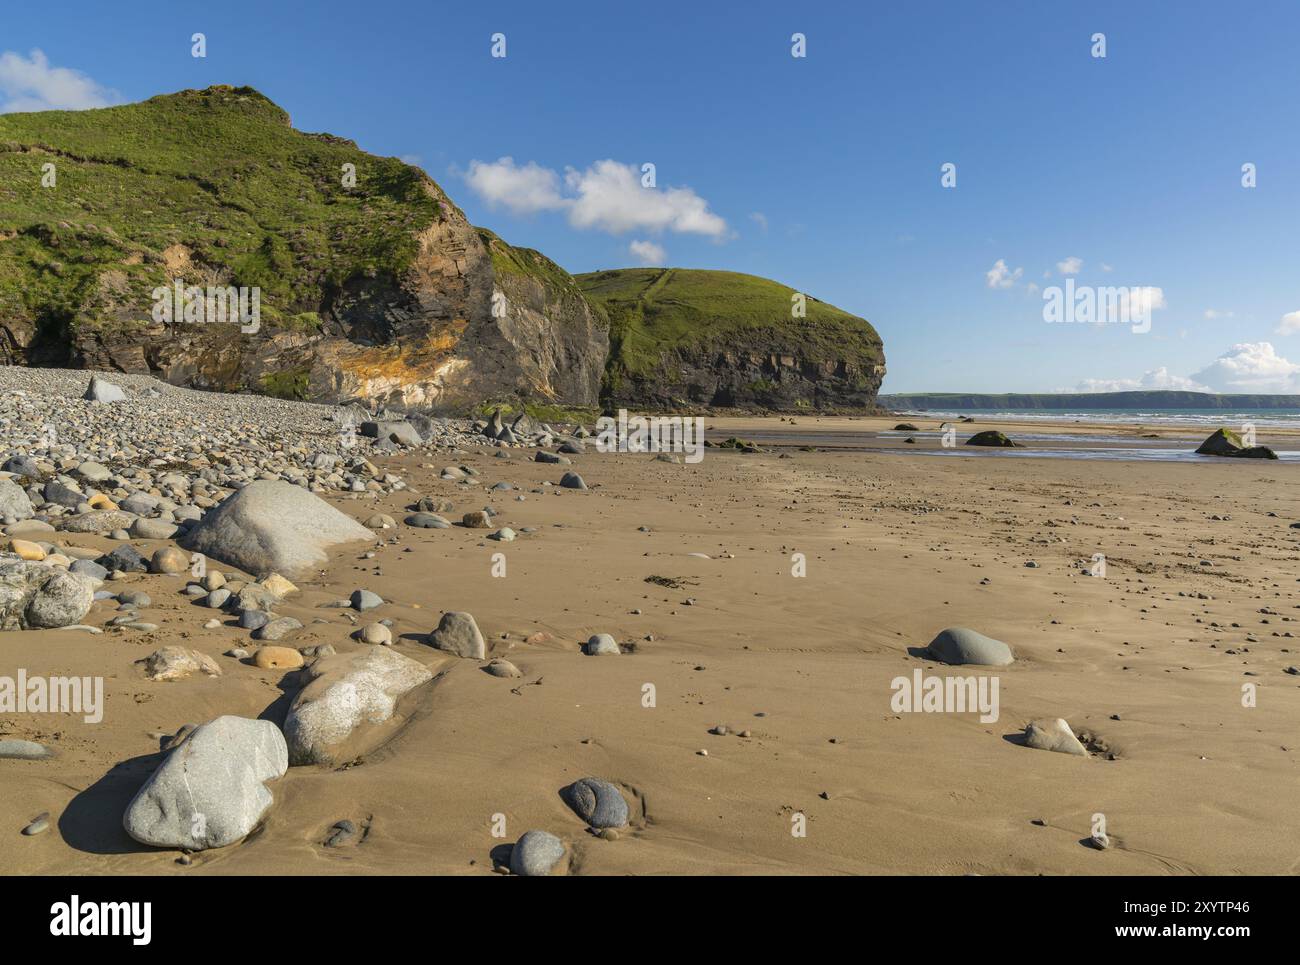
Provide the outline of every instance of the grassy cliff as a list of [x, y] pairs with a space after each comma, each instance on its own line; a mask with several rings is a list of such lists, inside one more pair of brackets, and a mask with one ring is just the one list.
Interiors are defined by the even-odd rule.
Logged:
[[[577, 276], [579, 287], [609, 316], [610, 356], [606, 368], [606, 397], [669, 404], [673, 398], [713, 404], [780, 408], [871, 404], [883, 373], [884, 357], [881, 339], [869, 322], [808, 295], [803, 318], [792, 312], [796, 290], [775, 281], [741, 273], [702, 270], [640, 268], [596, 272]], [[660, 386], [671, 390], [667, 397], [655, 398]]]
[[[0, 316], [22, 316], [44, 329], [124, 326], [149, 317], [152, 288], [179, 274], [192, 283], [261, 287], [263, 320], [301, 325], [300, 314], [317, 312], [332, 292], [356, 275], [398, 274], [408, 267], [416, 253], [415, 233], [442, 217], [449, 202], [419, 171], [393, 158], [375, 158], [341, 137], [297, 133], [283, 110], [251, 88], [215, 87], [156, 97], [141, 103], [91, 111], [0, 115], [0, 288]], [[343, 186], [346, 164], [356, 166], [356, 187]], [[54, 165], [54, 186], [42, 186], [46, 163]]]

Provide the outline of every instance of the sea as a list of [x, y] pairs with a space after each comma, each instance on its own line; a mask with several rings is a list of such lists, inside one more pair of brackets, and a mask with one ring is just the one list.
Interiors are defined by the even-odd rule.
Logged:
[[1258, 427], [1300, 427], [1300, 409], [1144, 409], [1138, 410], [1077, 408], [1068, 410], [1019, 409], [1013, 410], [919, 410], [903, 413], [926, 418], [955, 421], [962, 417], [969, 417], [981, 421], [1012, 421], [1029, 423], [1035, 421], [1146, 425], [1178, 425], [1205, 426], [1208, 430], [1225, 427], [1240, 431], [1243, 425], [1249, 423]]

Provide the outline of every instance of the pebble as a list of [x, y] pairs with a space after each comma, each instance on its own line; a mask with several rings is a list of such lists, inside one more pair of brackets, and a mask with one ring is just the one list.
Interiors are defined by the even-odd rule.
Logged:
[[390, 629], [382, 623], [372, 623], [366, 625], [356, 632], [357, 639], [364, 643], [374, 645], [390, 645], [392, 641], [392, 634]]
[[271, 646], [265, 646], [259, 648], [254, 655], [253, 661], [255, 666], [262, 669], [295, 669], [304, 665], [303, 655], [297, 650], [289, 647]]
[[27, 826], [23, 828], [21, 833], [26, 836], [34, 836], [48, 831], [50, 826], [50, 816], [49, 812], [43, 812], [30, 822]]
[[350, 604], [353, 609], [362, 612], [382, 606], [385, 601], [377, 594], [371, 591], [363, 589], [358, 589], [353, 591], [350, 598]]

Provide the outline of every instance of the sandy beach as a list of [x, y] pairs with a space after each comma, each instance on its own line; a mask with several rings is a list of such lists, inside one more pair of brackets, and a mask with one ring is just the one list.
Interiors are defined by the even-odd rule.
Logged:
[[[708, 420], [710, 439], [761, 437], [762, 453], [710, 449], [697, 465], [591, 451], [570, 457], [590, 489], [559, 489], [560, 467], [533, 462], [528, 450], [477, 448], [460, 455], [407, 452], [372, 459], [407, 482], [404, 492], [324, 497], [355, 520], [386, 512], [398, 526], [334, 550], [320, 578], [304, 580], [278, 611], [303, 623], [290, 646], [364, 650], [350, 634], [370, 619], [391, 618], [394, 650], [428, 667], [435, 679], [402, 697], [395, 717], [366, 738], [376, 745], [340, 767], [296, 766], [270, 785], [276, 803], [244, 842], [187, 856], [139, 844], [122, 830], [122, 811], [159, 762], [159, 735], [226, 714], [281, 721], [303, 671], [264, 670], [222, 654], [249, 639], [228, 615], [212, 630], [176, 575], [128, 573], [112, 589], [143, 589], [153, 602], [140, 613], [157, 631], [25, 630], [0, 633], [5, 673], [102, 675], [107, 697], [101, 724], [72, 715], [6, 714], [0, 737], [43, 741], [56, 751], [53, 760], [0, 760], [0, 868], [9, 874], [493, 874], [524, 830], [545, 828], [565, 842], [568, 874], [926, 874], [1103, 875], [1290, 874], [1300, 870], [1300, 819], [1292, 803], [1299, 764], [1300, 632], [1300, 493], [1288, 464], [1208, 458], [1192, 463], [1026, 458], [932, 458], [887, 432], [899, 418], [717, 418]], [[998, 677], [999, 719], [984, 724], [975, 713], [896, 713], [890, 682], [917, 671]], [[472, 612], [493, 656], [514, 662], [523, 676], [503, 680], [426, 643], [444, 610]], [[616, 783], [632, 809], [628, 828], [602, 837], [588, 830], [558, 793], [584, 775]], [[1011, 666], [949, 668], [920, 653], [942, 628], [965, 625], [1009, 644], [1016, 657]], [[490, 504], [519, 538], [499, 544], [473, 528], [417, 529], [401, 522], [421, 495], [452, 503], [451, 519]], [[151, 682], [137, 662], [168, 643], [194, 648], [220, 664], [222, 676]], [[1019, 737], [1029, 720], [1060, 717], [1090, 738], [1086, 757], [1022, 747]], [[1033, 422], [1003, 431], [1137, 435], [1132, 427]], [[365, 615], [327, 605], [363, 587], [382, 595], [384, 606]], [[595, 633], [610, 633], [624, 648], [617, 657], [584, 657], [580, 646]], [[870, 435], [873, 452], [816, 448], [819, 436]], [[52, 541], [108, 551], [117, 544], [103, 535], [57, 532]], [[346, 818], [361, 830], [349, 847], [325, 847], [332, 826]], [[52, 833], [23, 837], [18, 830], [48, 810]], [[438, 478], [447, 463], [477, 469], [469, 483]], [[97, 601], [84, 623], [101, 626], [112, 613], [113, 601]], [[1086, 846], [1102, 814], [1112, 847]], [[1296, 440], [1271, 431], [1261, 441], [1289, 450]], [[1257, 706], [1243, 707], [1243, 684], [1257, 685]], [[1105, 577], [1088, 575], [1096, 553], [1105, 555]], [[1173, 439], [1196, 433], [1166, 426], [1152, 431]], [[145, 556], [167, 541], [132, 540]]]

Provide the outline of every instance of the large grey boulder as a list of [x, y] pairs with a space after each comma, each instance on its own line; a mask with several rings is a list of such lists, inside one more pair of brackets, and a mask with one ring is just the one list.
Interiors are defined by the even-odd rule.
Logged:
[[183, 535], [182, 546], [261, 577], [276, 571], [292, 579], [308, 576], [328, 562], [326, 549], [336, 544], [373, 539], [373, 533], [304, 488], [280, 481], [261, 480], [251, 483], [223, 501]]
[[43, 563], [22, 560], [15, 557], [0, 557], [0, 630], [55, 628], [80, 623], [93, 604], [93, 585], [81, 576]]
[[336, 654], [316, 659], [307, 670], [310, 682], [294, 698], [284, 724], [290, 760], [294, 765], [315, 764], [335, 765], [373, 748], [377, 738], [366, 725], [378, 725], [393, 717], [399, 697], [433, 678], [433, 674], [422, 664], [385, 647], [376, 647], [349, 654]]
[[133, 839], [147, 845], [196, 851], [231, 845], [249, 835], [273, 803], [273, 796], [264, 783], [283, 777], [289, 765], [285, 739], [278, 728], [270, 721], [224, 716], [198, 727], [171, 750], [127, 807], [122, 824]]
[[361, 424], [361, 435], [367, 437], [390, 441], [397, 444], [407, 446], [419, 446], [424, 442], [417, 429], [407, 421], [366, 421]]
[[1007, 644], [964, 627], [953, 627], [942, 630], [934, 639], [928, 647], [930, 656], [947, 664], [956, 665], [968, 664], [1000, 666], [1012, 664], [1014, 657]]
[[429, 635], [429, 642], [436, 648], [461, 657], [481, 660], [485, 658], [486, 648], [484, 639], [472, 615], [466, 612], [446, 612], [441, 618], [438, 628]]
[[19, 477], [25, 477], [34, 481], [40, 481], [43, 476], [41, 469], [32, 457], [22, 454], [16, 454], [9, 457], [0, 468]]
[[56, 569], [53, 574], [43, 581], [26, 608], [26, 620], [29, 628], [57, 628], [80, 623], [93, 603], [94, 590], [91, 582], [79, 574]]
[[87, 400], [108, 403], [123, 401], [127, 398], [123, 389], [115, 384], [99, 378], [97, 375], [92, 375], [90, 382], [83, 398]]
[[582, 778], [561, 791], [564, 800], [590, 827], [598, 829], [623, 827], [628, 824], [629, 811], [626, 801], [617, 787], [610, 782], [594, 778]]
[[510, 851], [509, 866], [512, 873], [522, 876], [548, 876], [565, 855], [565, 846], [559, 838], [548, 832], [541, 830], [531, 830], [524, 833]]
[[28, 495], [19, 485], [9, 478], [0, 478], [0, 517], [12, 517], [18, 520], [31, 518], [34, 514], [34, 509]]
[[50, 503], [62, 506], [66, 508], [74, 509], [88, 498], [86, 494], [57, 480], [51, 480], [45, 484], [42, 492], [45, 500]]

